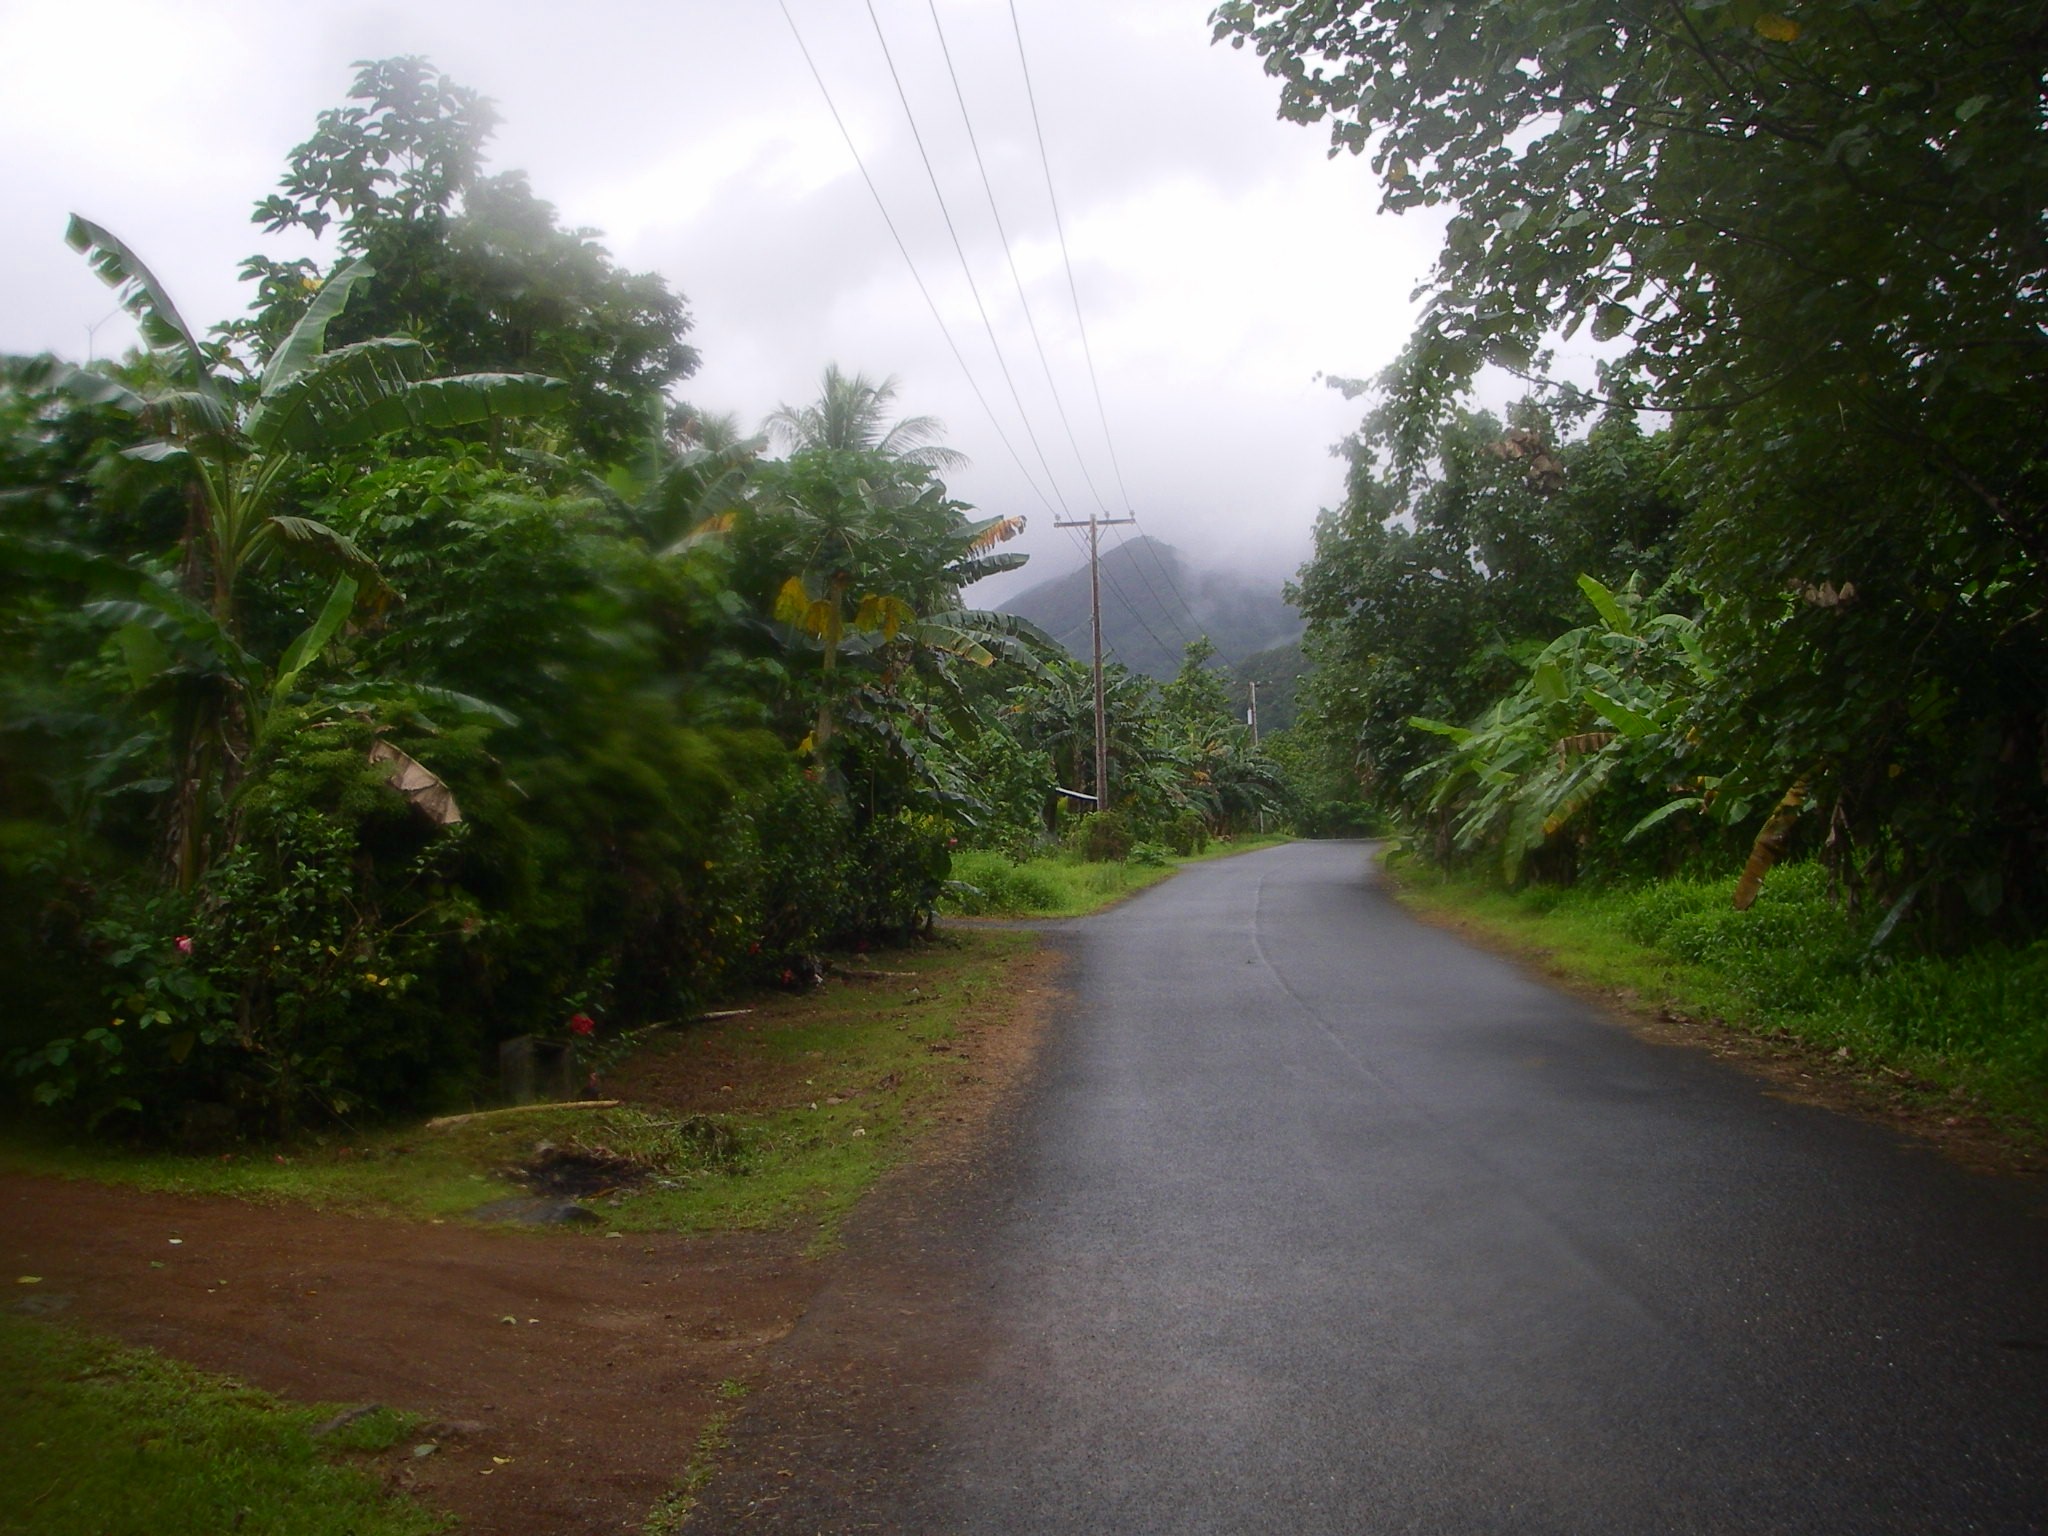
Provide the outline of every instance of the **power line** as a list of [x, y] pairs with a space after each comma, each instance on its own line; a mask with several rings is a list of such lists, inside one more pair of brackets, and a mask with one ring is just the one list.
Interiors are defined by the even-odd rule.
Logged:
[[[1129, 561], [1130, 567], [1144, 585], [1148, 595], [1165, 620], [1181, 638], [1183, 645], [1190, 642], [1192, 638], [1167, 603], [1160, 596], [1142, 565], [1138, 563], [1135, 554], [1130, 554]], [[1129, 554], [1131, 547], [1125, 544], [1120, 531], [1113, 531], [1112, 536], [1116, 541], [1118, 548], [1123, 549]], [[1133, 513], [1130, 521], [1134, 526], [1138, 520]]]
[[[1194, 638], [1158, 593], [1144, 567], [1137, 560], [1132, 548], [1124, 542], [1120, 530], [1113, 530], [1112, 536], [1116, 541], [1117, 547], [1125, 551], [1129, 557], [1129, 563], [1166, 621], [1180, 636], [1183, 646], [1192, 643]], [[1164, 575], [1165, 568], [1154, 550], [1154, 559]], [[1150, 549], [1153, 541], [1147, 539], [1144, 546]], [[1132, 524], [1136, 525], [1136, 515], [1132, 514]], [[1190, 618], [1195, 617], [1189, 609]], [[1184, 597], [1181, 602], [1186, 606]]]
[[[1113, 571], [1105, 570], [1103, 574], [1112, 591], [1139, 627], [1170, 662], [1174, 654], [1174, 648], [1154, 631], [1146, 620], [1143, 612], [1119, 584]], [[1122, 548], [1120, 537], [1112, 529], [1113, 536], [1119, 539], [1118, 547]], [[1134, 517], [1128, 520], [1135, 523]]]
[[[1049, 201], [1053, 213], [1065, 274], [1100, 424], [1125, 511], [1137, 518], [1122, 473], [1107, 415], [1081, 305], [1053, 177], [1015, 0], [1009, 0], [1008, 9]], [[1155, 549], [1150, 552], [1168, 586], [1191, 621], [1200, 627], [1200, 620]], [[1171, 617], [1171, 609], [1161, 600], [1160, 609]]]
[[1022, 475], [1048, 513], [1058, 514], [1024, 463], [985, 396], [914, 261], [820, 73], [785, 0], [777, 2], [804, 59], [894, 241], [964, 376], [994, 429]]
[[1102, 398], [1099, 382], [1086, 330], [1050, 166], [1039, 113], [1014, 0], [1009, 0], [1008, 6], [1049, 200], [1051, 205], [1069, 289], [1099, 418], [1122, 500], [1127, 513], [1131, 508], [1131, 500], [1125, 486]]
[[1002, 351], [929, 156], [904, 87], [871, 0], [866, 0], [865, 6], [936, 199], [1004, 379], [1029, 439], [1062, 510], [1068, 510], [1064, 496], [1034, 430]]
[[1192, 607], [1176, 577], [1158, 552], [1158, 541], [1145, 535], [1141, 525], [1141, 536], [1144, 540], [1144, 545], [1167, 586], [1198, 631], [1202, 630], [1202, 620]]
[[934, 0], [926, 0], [979, 175], [1028, 328], [1043, 373], [1062, 426], [1087, 488], [1098, 508], [1107, 508], [1090, 474], [1067, 413], [1044, 348], [1014, 254], [979, 144], [967, 103]]
[[[784, 18], [876, 205], [925, 302], [991, 425], [1040, 503], [1059, 516], [1001, 424], [936, 303], [874, 181], [785, 0], [777, 0]], [[1017, 388], [983, 300], [873, 4], [865, 5], [919, 153], [996, 359], [1027, 436], [1061, 510], [1067, 503]], [[1058, 391], [1014, 258], [935, 4], [933, 20], [996, 226], [1042, 367], [1076, 461], [1098, 506], [1102, 499], [1090, 475]], [[1034, 128], [1060, 238], [1063, 259], [1099, 416], [1120, 493], [1128, 500], [1093, 363], [1053, 186], [1034, 95], [1031, 99]], [[1161, 653], [1171, 658], [1174, 648], [1161, 638], [1113, 574], [1106, 572], [1113, 594]], [[1141, 563], [1128, 560], [1165, 620], [1186, 640], [1188, 633], [1155, 588]], [[1149, 539], [1147, 549], [1182, 608], [1199, 628], [1200, 621]], [[1088, 546], [1071, 523], [1065, 527], [1075, 545], [1085, 551]], [[1119, 548], [1127, 549], [1120, 532], [1112, 531]], [[1021, 32], [1017, 31], [1020, 64], [1024, 63]], [[1031, 94], [1028, 64], [1024, 65], [1027, 94]], [[1011, 4], [1013, 31], [1018, 22]]]

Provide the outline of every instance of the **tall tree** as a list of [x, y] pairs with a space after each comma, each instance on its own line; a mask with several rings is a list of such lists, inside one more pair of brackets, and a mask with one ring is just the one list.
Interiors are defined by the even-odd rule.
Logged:
[[767, 418], [767, 432], [793, 450], [812, 449], [866, 452], [938, 472], [964, 467], [965, 456], [939, 442], [945, 424], [931, 416], [889, 419], [899, 385], [893, 377], [877, 382], [860, 373], [847, 374], [835, 363], [829, 363], [823, 372], [818, 399], [798, 408], [784, 404]]
[[1421, 469], [1472, 373], [1489, 360], [1526, 370], [1555, 326], [1624, 343], [1605, 380], [1627, 402], [1674, 411], [1675, 475], [1693, 504], [1687, 567], [1712, 604], [1706, 636], [1727, 663], [1710, 731], [1729, 770], [1717, 808], [1733, 820], [1765, 816], [1799, 782], [1807, 826], [1849, 888], [1943, 912], [1953, 933], [1988, 915], [2048, 909], [2048, 744], [2041, 729], [2048, 651], [2037, 616], [2048, 593], [2048, 459], [2037, 446], [2048, 403], [2048, 257], [2039, 190], [2048, 183], [2048, 122], [2040, 109], [2048, 30], [2033, 0], [1624, 1], [1462, 0], [1427, 10], [1350, 0], [1230, 0], [1215, 12], [1216, 36], [1254, 47], [1281, 84], [1282, 115], [1330, 124], [1334, 147], [1373, 155], [1390, 209], [1454, 206], [1417, 334], [1388, 377], [1379, 423], [1403, 468]]
[[2048, 183], [2048, 126], [2039, 107], [2048, 31], [2033, 0], [1969, 0], [1937, 5], [1901, 0], [1806, 0], [1777, 9], [1754, 0], [1563, 0], [1539, 6], [1472, 0], [1426, 10], [1346, 0], [1229, 0], [1215, 12], [1216, 36], [1254, 47], [1282, 83], [1281, 115], [1301, 122], [1328, 119], [1334, 148], [1371, 153], [1391, 209], [1454, 205], [1422, 323], [1399, 382], [1411, 399], [1440, 408], [1488, 357], [1526, 360], [1553, 325], [1630, 338], [1629, 366], [1654, 384], [1651, 403], [1698, 410], [1774, 394], [1809, 437], [1847, 432], [1906, 471], [1964, 494], [2048, 573], [2048, 473], [2029, 426], [2048, 413], [2048, 260], [2039, 189]]
[[[343, 259], [366, 257], [381, 275], [378, 285], [335, 328], [338, 342], [396, 333], [415, 337], [450, 371], [530, 371], [563, 379], [571, 392], [570, 433], [576, 444], [606, 462], [632, 454], [651, 403], [696, 369], [698, 353], [683, 340], [691, 325], [684, 303], [657, 274], [636, 274], [617, 268], [591, 229], [562, 229], [552, 206], [535, 196], [523, 172], [483, 173], [485, 151], [498, 118], [489, 100], [453, 82], [422, 57], [360, 62], [347, 105], [320, 114], [314, 136], [293, 150], [279, 191], [258, 203], [253, 217], [266, 231], [334, 229]], [[259, 311], [250, 328], [272, 340], [294, 322], [315, 264], [255, 256], [243, 268], [259, 285]]]

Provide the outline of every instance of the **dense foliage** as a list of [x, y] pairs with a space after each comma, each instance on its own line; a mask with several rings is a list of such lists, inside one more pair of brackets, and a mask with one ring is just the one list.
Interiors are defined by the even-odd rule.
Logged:
[[[1448, 204], [1453, 212], [1418, 330], [1355, 442], [1348, 500], [1325, 520], [1300, 589], [1309, 615], [1314, 727], [1331, 751], [1347, 753], [1380, 806], [1425, 828], [1442, 852], [1484, 853], [1512, 877], [1700, 865], [1725, 872], [1744, 906], [1779, 858], [1813, 852], [1873, 942], [1902, 930], [1932, 944], [2037, 933], [2048, 902], [2048, 639], [2041, 623], [2048, 495], [2039, 448], [2048, 272], [2041, 235], [2048, 139], [2038, 107], [2045, 37], [2037, 7], [2017, 4], [1708, 3], [1397, 6], [1243, 1], [1216, 10], [1216, 35], [1255, 50], [1282, 84], [1282, 115], [1330, 124], [1334, 148], [1372, 155], [1392, 209]], [[1503, 426], [1460, 407], [1461, 392], [1488, 362], [1540, 379], [1546, 340], [1584, 325], [1610, 344], [1600, 400], [1567, 388]], [[1654, 435], [1630, 426], [1642, 408], [1669, 413]]]
[[433, 1104], [485, 1084], [501, 1040], [609, 1031], [687, 1015], [723, 988], [811, 982], [828, 948], [909, 940], [930, 922], [961, 841], [1024, 852], [1067, 835], [1112, 858], [1152, 841], [1186, 848], [1282, 806], [1276, 770], [1244, 739], [1202, 652], [1173, 686], [1115, 677], [1117, 767], [1107, 807], [1072, 833], [1054, 785], [1079, 786], [1091, 721], [1087, 675], [1025, 622], [962, 605], [967, 585], [1018, 564], [1019, 517], [980, 517], [947, 494], [941, 424], [892, 416], [894, 384], [827, 366], [816, 401], [777, 410], [755, 438], [668, 395], [695, 367], [686, 304], [659, 276], [618, 270], [589, 231], [563, 230], [518, 174], [485, 174], [491, 104], [415, 58], [362, 64], [347, 105], [323, 115], [255, 222], [331, 240], [332, 260], [251, 258], [252, 311], [205, 334], [192, 328], [134, 248], [81, 217], [69, 235], [138, 321], [145, 347], [116, 364], [9, 358], [0, 374], [0, 914], [0, 980], [11, 1000], [0, 1035], [7, 1087], [39, 1105], [115, 1131], [205, 1139]]

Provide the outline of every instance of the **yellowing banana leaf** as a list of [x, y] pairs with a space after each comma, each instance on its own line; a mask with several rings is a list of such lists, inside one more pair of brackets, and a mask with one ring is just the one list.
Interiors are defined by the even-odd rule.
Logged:
[[870, 594], [862, 598], [856, 612], [854, 623], [856, 628], [869, 631], [880, 631], [886, 640], [893, 640], [904, 625], [914, 622], [915, 614], [909, 604], [894, 595]]
[[1789, 787], [1757, 836], [1734, 893], [1733, 904], [1736, 910], [1747, 910], [1755, 902], [1765, 875], [1785, 853], [1792, 832], [1808, 794], [1808, 780], [1803, 775]]
[[1593, 753], [1601, 750], [1619, 738], [1618, 733], [1610, 731], [1592, 731], [1564, 737], [1557, 742], [1554, 750], [1559, 759]]
[[999, 516], [972, 525], [963, 531], [966, 553], [980, 554], [1022, 533], [1027, 525], [1024, 516]]

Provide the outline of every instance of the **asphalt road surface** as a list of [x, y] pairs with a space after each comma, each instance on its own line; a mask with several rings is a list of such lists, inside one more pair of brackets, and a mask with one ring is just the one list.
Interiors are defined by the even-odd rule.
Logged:
[[1106, 915], [1063, 928], [1073, 991], [1005, 1169], [975, 1221], [961, 1278], [988, 1329], [975, 1367], [928, 1416], [913, 1475], [863, 1526], [947, 1532], [2038, 1532], [2048, 1529], [2048, 1187], [1967, 1174], [1880, 1126], [1773, 1097], [1765, 1084], [1694, 1050], [1647, 1043], [1512, 967], [1405, 916], [1375, 884], [1364, 844], [1295, 844], [1194, 868]]

